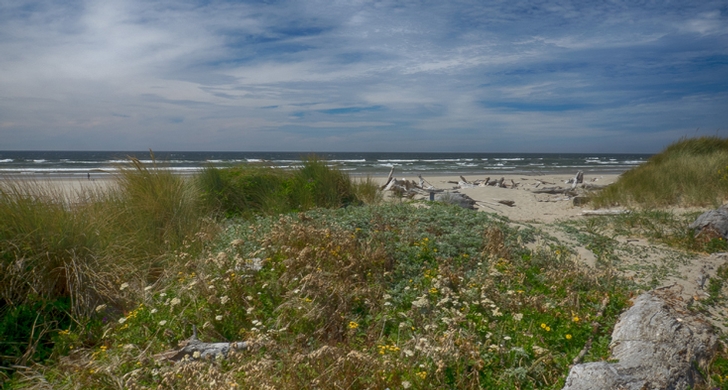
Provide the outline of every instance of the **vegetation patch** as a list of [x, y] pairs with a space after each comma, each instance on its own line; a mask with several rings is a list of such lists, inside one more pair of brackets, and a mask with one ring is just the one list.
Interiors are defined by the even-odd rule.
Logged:
[[662, 152], [652, 157], [645, 163], [636, 168], [624, 173], [617, 182], [599, 193], [592, 201], [596, 208], [615, 205], [630, 206], [638, 206], [652, 208], [676, 205], [683, 206], [720, 206], [728, 197], [728, 139], [716, 137], [699, 137], [701, 138], [683, 139], [669, 146]]

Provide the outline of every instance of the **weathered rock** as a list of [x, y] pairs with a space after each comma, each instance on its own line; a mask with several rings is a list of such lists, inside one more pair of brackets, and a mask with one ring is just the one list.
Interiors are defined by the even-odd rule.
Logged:
[[728, 205], [724, 205], [717, 209], [708, 211], [700, 215], [693, 223], [689, 225], [689, 228], [694, 230], [695, 234], [709, 234], [718, 235], [721, 237], [728, 239]]
[[452, 192], [445, 192], [443, 193], [435, 194], [434, 199], [436, 201], [445, 203], [454, 204], [467, 209], [475, 209], [476, 201], [464, 194]]
[[705, 367], [715, 352], [717, 340], [709, 324], [697, 315], [690, 312], [685, 303], [669, 290], [656, 290], [641, 295], [634, 300], [634, 305], [621, 316], [612, 334], [611, 357], [616, 363], [599, 362], [574, 365], [569, 374], [564, 389], [574, 390], [589, 389], [619, 389], [632, 390], [655, 389], [688, 389], [701, 379], [695, 367]]

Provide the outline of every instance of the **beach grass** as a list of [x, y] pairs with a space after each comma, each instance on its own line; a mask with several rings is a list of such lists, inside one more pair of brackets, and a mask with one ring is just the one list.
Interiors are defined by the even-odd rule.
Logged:
[[716, 137], [701, 137], [697, 138], [682, 139], [672, 144], [640, 166], [624, 173], [616, 183], [603, 190], [593, 198], [594, 207], [606, 207], [617, 205], [633, 207], [651, 208], [673, 206], [720, 206], [728, 197], [728, 139]]

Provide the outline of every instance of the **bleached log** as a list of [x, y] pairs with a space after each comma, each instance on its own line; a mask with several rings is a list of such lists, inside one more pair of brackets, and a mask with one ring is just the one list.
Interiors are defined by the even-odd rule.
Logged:
[[605, 188], [609, 185], [600, 185], [588, 183], [584, 183], [581, 185], [581, 189], [582, 188], [590, 190], [600, 190]]
[[545, 187], [538, 189], [532, 190], [533, 193], [542, 194], [568, 194], [573, 192], [573, 190], [569, 188], [555, 187]]
[[161, 360], [179, 361], [184, 360], [211, 359], [219, 357], [227, 357], [228, 353], [233, 349], [240, 350], [248, 349], [248, 343], [243, 341], [233, 342], [227, 342], [209, 343], [200, 341], [197, 337], [197, 329], [193, 325], [193, 335], [182, 343], [182, 349], [169, 351], [154, 355], [154, 359]]
[[615, 215], [619, 215], [631, 213], [630, 212], [629, 210], [584, 210], [582, 213], [583, 216], [596, 216]]
[[388, 176], [387, 180], [384, 185], [382, 185], [381, 189], [383, 190], [387, 189], [387, 188], [392, 180], [393, 179], [394, 165], [393, 165]]
[[578, 171], [576, 175], [572, 180], [572, 189], [576, 188], [577, 185], [583, 183], [583, 171]]

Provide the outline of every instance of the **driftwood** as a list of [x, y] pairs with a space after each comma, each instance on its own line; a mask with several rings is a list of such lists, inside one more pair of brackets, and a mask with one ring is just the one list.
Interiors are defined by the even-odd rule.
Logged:
[[494, 199], [496, 202], [510, 207], [514, 207], [515, 205], [515, 201], [511, 200]]
[[693, 230], [696, 236], [703, 236], [708, 239], [717, 237], [728, 238], [728, 205], [723, 205], [717, 209], [708, 211], [700, 215], [694, 222], [689, 225], [689, 228]]
[[582, 210], [582, 215], [587, 216], [597, 216], [614, 215], [618, 215], [627, 214], [631, 212], [628, 210], [584, 210], [583, 212]]
[[197, 329], [193, 325], [193, 335], [187, 340], [180, 343], [181, 349], [177, 350], [173, 350], [161, 353], [154, 356], [155, 359], [160, 360], [178, 361], [185, 360], [210, 359], [221, 357], [225, 358], [232, 349], [242, 350], [248, 348], [248, 343], [243, 341], [235, 342], [227, 342], [209, 343], [200, 341], [197, 337]]
[[572, 189], [576, 188], [577, 185], [583, 183], [583, 171], [578, 171], [576, 175], [572, 180]]
[[691, 388], [702, 379], [698, 370], [706, 367], [713, 356], [717, 345], [717, 339], [708, 323], [688, 309], [686, 304], [671, 291], [659, 289], [641, 295], [634, 300], [634, 305], [621, 316], [612, 333], [611, 350], [611, 363], [604, 361], [575, 365], [571, 369], [563, 390], [610, 389], [686, 389]]
[[540, 194], [561, 194], [576, 195], [576, 194], [573, 189], [569, 188], [557, 187], [546, 187], [538, 189], [532, 190], [533, 193]]

